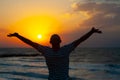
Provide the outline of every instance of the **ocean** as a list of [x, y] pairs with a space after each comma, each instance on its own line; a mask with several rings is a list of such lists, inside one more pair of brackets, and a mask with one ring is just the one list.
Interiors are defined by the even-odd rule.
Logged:
[[[78, 48], [72, 52], [70, 57], [70, 61], [69, 74], [72, 79], [73, 80], [120, 80], [120, 48]], [[38, 52], [35, 49], [31, 48], [0, 48], [0, 80], [47, 80], [48, 75], [48, 71], [47, 66], [46, 66], [44, 57]]]

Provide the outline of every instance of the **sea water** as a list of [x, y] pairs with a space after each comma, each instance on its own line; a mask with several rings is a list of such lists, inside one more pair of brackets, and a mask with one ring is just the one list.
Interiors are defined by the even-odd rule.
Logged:
[[[71, 53], [70, 58], [70, 62], [69, 73], [70, 77], [74, 80], [120, 80], [120, 48], [77, 48], [76, 50]], [[47, 80], [48, 74], [48, 69], [45, 63], [45, 60], [43, 56], [38, 55], [30, 56], [26, 56], [28, 55], [37, 54], [41, 54], [35, 50], [31, 48], [0, 48], [0, 54], [1, 58], [0, 59], [0, 80]], [[18, 55], [16, 56], [10, 56], [12, 55]], [[4, 56], [7, 55], [9, 56]], [[25, 53], [25, 57], [24, 55]]]

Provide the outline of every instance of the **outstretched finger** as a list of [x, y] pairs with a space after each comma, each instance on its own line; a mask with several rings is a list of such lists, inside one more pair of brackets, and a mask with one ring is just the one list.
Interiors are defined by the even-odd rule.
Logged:
[[10, 37], [12, 36], [12, 35], [11, 33], [6, 36]]

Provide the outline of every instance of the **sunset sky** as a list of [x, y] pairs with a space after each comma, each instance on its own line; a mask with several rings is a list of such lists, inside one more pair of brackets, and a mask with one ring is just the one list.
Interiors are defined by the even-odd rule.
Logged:
[[21, 35], [33, 41], [41, 44], [50, 46], [49, 41], [51, 35], [56, 33], [60, 35], [63, 41], [62, 40], [62, 45], [67, 44], [79, 38], [90, 30], [93, 26], [102, 30], [103, 34], [94, 34], [86, 41], [84, 42], [79, 46], [84, 47], [120, 47], [120, 35], [119, 37], [120, 31], [120, 0], [0, 0], [0, 47], [30, 47], [14, 37], [10, 38], [6, 36], [7, 34], [17, 32]]

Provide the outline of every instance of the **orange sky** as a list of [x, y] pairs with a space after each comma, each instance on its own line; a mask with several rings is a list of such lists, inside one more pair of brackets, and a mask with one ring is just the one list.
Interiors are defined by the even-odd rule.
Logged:
[[[22, 45], [20, 41], [14, 38], [8, 38], [5, 36], [9, 33], [17, 32], [22, 35], [31, 40], [35, 42], [38, 42], [42, 44], [48, 45], [49, 43], [49, 39], [51, 35], [55, 33], [61, 35], [65, 33], [67, 33], [74, 30], [74, 29], [78, 26], [74, 25], [77, 22], [71, 23], [73, 19], [74, 21], [75, 15], [74, 17], [70, 15], [67, 11], [68, 10], [71, 8], [71, 1], [63, 0], [51, 0], [53, 1], [45, 0], [41, 1], [37, 0], [31, 0], [27, 1], [23, 0], [17, 0], [19, 1], [14, 0], [8, 1], [10, 0], [2, 0], [0, 1], [1, 5], [0, 4], [2, 12], [1, 15], [1, 22], [2, 22], [0, 27], [1, 27], [2, 40], [0, 40], [2, 42], [2, 46], [11, 46], [6, 44], [12, 44], [15, 46], [22, 46], [20, 45], [27, 46], [23, 44]], [[40, 39], [36, 36], [40, 35], [38, 34], [42, 35], [42, 38]], [[5, 32], [3, 30], [4, 28]], [[74, 26], [73, 28], [73, 24]]]
[[[55, 33], [60, 35], [61, 36], [63, 40], [63, 44], [65, 44], [77, 39], [78, 38], [88, 31], [89, 31], [92, 26], [96, 26], [98, 29], [101, 25], [103, 30], [108, 33], [104, 34], [104, 36], [108, 37], [106, 38], [102, 36], [97, 37], [96, 41], [100, 41], [101, 44], [98, 45], [102, 46], [115, 45], [116, 47], [117, 42], [116, 43], [112, 43], [112, 41], [116, 41], [118, 41], [120, 40], [116, 37], [112, 37], [115, 35], [119, 32], [119, 27], [118, 27], [120, 24], [115, 22], [119, 21], [119, 17], [117, 16], [120, 11], [117, 9], [119, 4], [115, 4], [118, 2], [110, 1], [112, 2], [107, 2], [104, 0], [101, 1], [101, 2], [97, 0], [93, 0], [93, 2], [89, 2], [84, 0], [78, 0], [80, 1], [74, 0], [27, 0], [0, 0], [0, 37], [1, 35], [0, 43], [0, 47], [24, 47], [28, 46], [16, 38], [9, 38], [6, 36], [8, 33], [12, 33], [17, 32], [27, 38], [35, 42], [37, 42], [41, 44], [48, 45], [50, 46], [49, 41], [50, 36]], [[93, 44], [93, 41], [92, 41], [95, 36], [89, 40], [87, 45], [90, 46]], [[111, 7], [113, 4], [116, 10], [117, 11], [112, 11]], [[38, 39], [38, 35], [40, 35], [43, 37], [39, 38]], [[105, 43], [107, 42], [107, 39], [111, 41], [108, 41], [110, 43]], [[112, 26], [108, 28], [106, 26]], [[112, 34], [112, 36], [109, 36], [109, 34]], [[107, 23], [111, 23], [112, 24], [107, 24]], [[97, 44], [98, 46], [97, 42], [95, 45]], [[112, 25], [115, 24], [117, 25]]]

